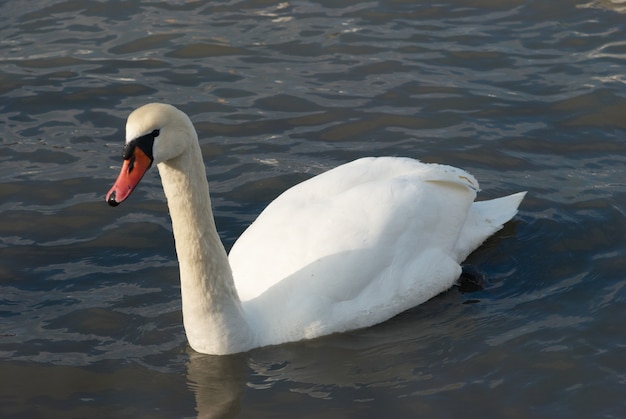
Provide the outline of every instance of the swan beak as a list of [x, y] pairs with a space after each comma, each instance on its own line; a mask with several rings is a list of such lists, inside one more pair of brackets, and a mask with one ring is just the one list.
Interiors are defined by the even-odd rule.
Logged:
[[107, 203], [112, 206], [116, 206], [126, 200], [150, 167], [152, 163], [152, 159], [139, 147], [135, 147], [134, 151], [130, 158], [124, 160], [121, 170], [114, 184], [107, 194], [106, 199]]

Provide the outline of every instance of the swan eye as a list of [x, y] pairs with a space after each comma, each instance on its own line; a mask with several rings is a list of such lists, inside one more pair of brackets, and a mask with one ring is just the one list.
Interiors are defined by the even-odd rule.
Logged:
[[152, 161], [153, 159], [153, 146], [154, 140], [160, 133], [160, 129], [155, 129], [150, 133], [134, 139], [131, 141], [125, 144], [122, 154], [123, 159], [126, 160], [130, 159], [134, 155], [135, 147], [139, 147]]

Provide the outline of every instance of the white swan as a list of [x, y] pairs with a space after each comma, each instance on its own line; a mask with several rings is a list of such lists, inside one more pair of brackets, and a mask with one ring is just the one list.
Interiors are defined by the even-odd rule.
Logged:
[[345, 164], [292, 187], [271, 203], [237, 241], [228, 257], [216, 230], [212, 213], [207, 179], [196, 132], [188, 116], [171, 105], [153, 103], [137, 108], [127, 119], [123, 168], [105, 200], [114, 207], [125, 200], [153, 162], [157, 164], [170, 211], [180, 269], [183, 321], [190, 346], [200, 353], [223, 354], [242, 352], [257, 347], [299, 340], [374, 325], [423, 302], [452, 286], [462, 271], [459, 264], [489, 236], [515, 215], [525, 192], [489, 201], [473, 203], [479, 183], [467, 172], [448, 166], [421, 163], [413, 159], [388, 157], [361, 159]]

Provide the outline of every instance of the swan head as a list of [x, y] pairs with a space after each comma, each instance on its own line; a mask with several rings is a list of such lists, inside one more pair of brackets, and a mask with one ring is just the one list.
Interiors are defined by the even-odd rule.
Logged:
[[192, 123], [187, 115], [173, 106], [161, 103], [151, 103], [135, 109], [128, 117], [126, 125], [126, 139], [122, 155], [123, 163], [121, 170], [114, 184], [105, 197], [110, 206], [117, 206], [128, 197], [151, 166], [174, 159], [185, 153], [198, 138]]

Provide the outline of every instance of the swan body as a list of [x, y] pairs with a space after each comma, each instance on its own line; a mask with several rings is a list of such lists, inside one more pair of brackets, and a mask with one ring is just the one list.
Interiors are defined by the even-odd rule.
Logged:
[[190, 346], [198, 352], [216, 354], [242, 352], [257, 347], [305, 339], [375, 325], [425, 301], [453, 286], [461, 272], [460, 263], [488, 237], [514, 216], [525, 192], [488, 201], [474, 202], [479, 183], [462, 169], [394, 157], [364, 158], [340, 166], [290, 188], [270, 204], [236, 242], [228, 257], [217, 233], [212, 213], [206, 176], [196, 132], [188, 116], [171, 105], [148, 104], [137, 109], [128, 117], [123, 167], [106, 200], [114, 206], [126, 199], [153, 162], [157, 164], [170, 211], [180, 269], [183, 321]]

